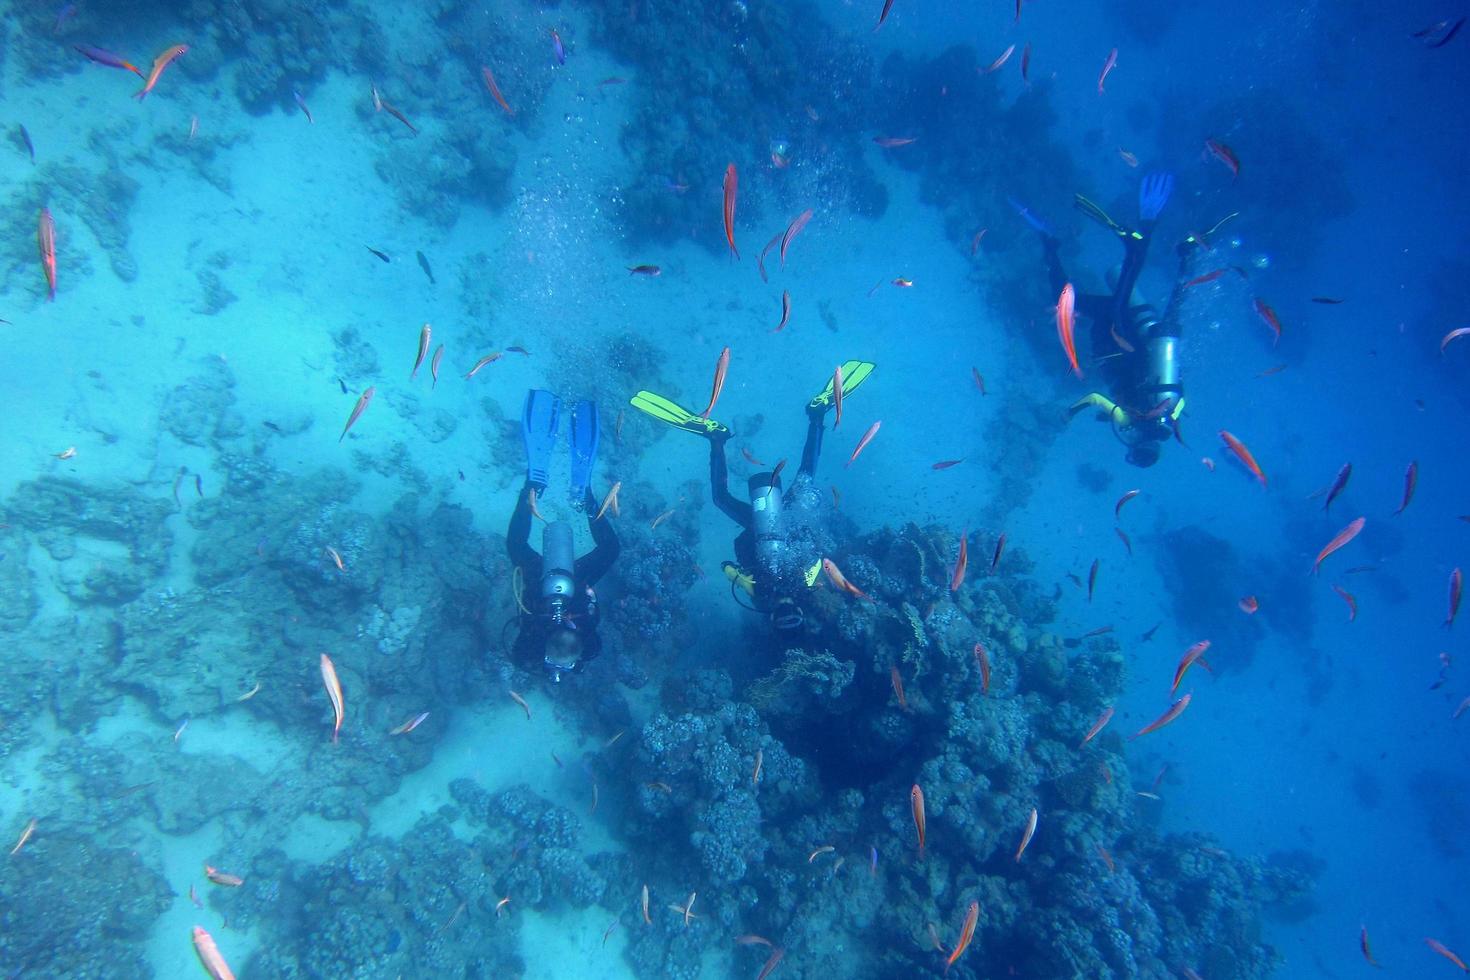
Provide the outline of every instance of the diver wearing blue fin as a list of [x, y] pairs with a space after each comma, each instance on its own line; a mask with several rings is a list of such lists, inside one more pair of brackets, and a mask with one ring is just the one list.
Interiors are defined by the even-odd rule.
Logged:
[[[1074, 197], [1077, 208], [1115, 234], [1125, 249], [1122, 267], [1109, 273], [1110, 295], [1076, 295], [1076, 313], [1091, 320], [1091, 352], [1107, 384], [1110, 395], [1094, 391], [1070, 406], [1072, 417], [1089, 408], [1096, 409], [1100, 419], [1110, 422], [1115, 435], [1127, 448], [1126, 461], [1143, 468], [1156, 464], [1162, 443], [1178, 433], [1177, 423], [1185, 405], [1179, 363], [1181, 285], [1177, 284], [1164, 317], [1138, 295], [1136, 285], [1145, 264], [1155, 226], [1172, 193], [1175, 178], [1166, 172], [1146, 175], [1139, 188], [1139, 228], [1131, 230], [1116, 223], [1098, 205], [1079, 194]], [[1059, 295], [1068, 280], [1058, 254], [1058, 241], [1049, 228], [1039, 227], [1052, 293]], [[1181, 280], [1197, 241], [1192, 237], [1180, 246]]]
[[589, 486], [597, 457], [599, 420], [596, 403], [579, 400], [571, 414], [572, 500], [587, 516], [594, 547], [588, 554], [576, 559], [571, 525], [564, 521], [546, 522], [540, 554], [529, 545], [534, 505], [532, 494], [541, 499], [547, 489], [549, 459], [557, 440], [562, 410], [561, 400], [550, 392], [534, 388], [527, 395], [522, 416], [522, 432], [527, 458], [527, 481], [521, 492], [507, 532], [507, 548], [524, 590], [517, 595], [519, 632], [512, 649], [513, 660], [524, 667], [539, 659], [554, 681], [560, 681], [563, 672], [579, 672], [601, 652], [597, 600], [593, 587], [611, 567], [620, 553], [620, 542], [610, 520], [596, 518], [597, 503]]
[[[836, 404], [835, 376], [807, 404], [808, 427], [800, 465], [790, 487], [783, 489], [778, 470], [758, 473], [748, 479], [747, 500], [738, 500], [730, 493], [726, 445], [732, 433], [724, 424], [692, 412], [669, 399], [646, 390], [638, 392], [630, 401], [631, 406], [666, 424], [707, 438], [710, 445], [710, 475], [712, 499], [718, 508], [742, 528], [734, 543], [735, 561], [722, 565], [738, 602], [741, 590], [750, 597], [749, 607], [767, 616], [776, 629], [788, 635], [805, 624], [804, 596], [818, 581], [821, 555], [803, 544], [790, 511], [811, 509], [814, 498], [820, 496], [812, 484], [821, 449], [827, 414]], [[852, 359], [841, 366], [844, 398], [868, 380], [876, 365]]]

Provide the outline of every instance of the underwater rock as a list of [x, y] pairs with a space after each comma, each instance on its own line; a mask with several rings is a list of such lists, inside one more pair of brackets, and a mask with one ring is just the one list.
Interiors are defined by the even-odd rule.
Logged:
[[[35, 838], [8, 862], [7, 873], [0, 877], [0, 907], [4, 925], [0, 930], [0, 961], [11, 967], [24, 963], [26, 975], [130, 980], [145, 980], [154, 974], [144, 954], [150, 927], [172, 902], [174, 894], [160, 873], [128, 848], [100, 846], [95, 839], [54, 825], [49, 829], [39, 826]], [[99, 958], [99, 937], [108, 939], [107, 956]]]
[[29, 542], [25, 534], [12, 526], [0, 528], [0, 632], [18, 632], [31, 621], [39, 607], [36, 578], [26, 562]]
[[236, 400], [233, 391], [236, 383], [233, 371], [223, 359], [216, 355], [200, 359], [200, 371], [172, 390], [165, 397], [160, 413], [160, 421], [165, 430], [184, 443], [196, 446], [217, 446], [217, 441], [239, 434], [243, 429], [243, 421], [233, 407]]

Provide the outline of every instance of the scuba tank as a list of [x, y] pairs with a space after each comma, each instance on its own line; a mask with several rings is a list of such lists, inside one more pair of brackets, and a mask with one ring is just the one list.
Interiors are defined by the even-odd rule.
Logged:
[[770, 581], [776, 577], [783, 563], [787, 550], [782, 517], [782, 489], [779, 479], [769, 472], [752, 475], [748, 484], [748, 493], [752, 511], [752, 528], [755, 539], [755, 550], [760, 574], [756, 577]]
[[574, 592], [574, 579], [575, 557], [572, 528], [569, 523], [559, 520], [547, 523], [543, 531], [542, 552], [543, 570], [540, 585], [540, 595], [544, 608], [554, 623], [561, 624], [568, 603]]

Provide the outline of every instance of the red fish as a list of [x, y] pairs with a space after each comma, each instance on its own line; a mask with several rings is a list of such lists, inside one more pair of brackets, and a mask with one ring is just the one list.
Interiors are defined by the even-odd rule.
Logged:
[[971, 258], [977, 254], [980, 244], [989, 229], [983, 228], [973, 236], [970, 251]]
[[708, 419], [723, 389], [730, 360], [730, 349], [727, 345], [722, 351], [718, 358], [714, 377], [711, 397], [708, 406], [700, 416], [704, 419]]
[[734, 221], [738, 180], [737, 168], [733, 162], [728, 164], [723, 181], [723, 215], [725, 232], [731, 254], [739, 261], [740, 256], [734, 238]]
[[147, 80], [146, 76], [135, 66], [121, 57], [109, 51], [90, 45], [75, 45], [74, 50], [93, 62], [104, 66], [128, 70]]
[[431, 375], [432, 379], [431, 388], [436, 387], [440, 368], [445, 349], [442, 343], [436, 350], [431, 360]]
[[901, 710], [906, 712], [909, 710], [906, 698], [901, 676], [896, 665], [892, 665], [890, 669], [891, 683]]
[[1091, 603], [1093, 599], [1100, 563], [1100, 559], [1095, 558], [1091, 566], [1088, 579], [1088, 602]]
[[781, 301], [781, 317], [777, 327], [771, 332], [781, 332], [786, 326], [789, 320], [790, 308], [790, 298], [789, 291], [783, 290]]
[[895, 0], [885, 0], [877, 22], [873, 30], [875, 34], [888, 17]]
[[48, 301], [54, 301], [56, 289], [55, 227], [54, 221], [47, 208], [43, 207], [39, 213], [37, 240], [45, 277], [48, 285]]
[[1314, 575], [1318, 572], [1321, 564], [1324, 559], [1344, 546], [1360, 533], [1365, 523], [1365, 517], [1359, 517], [1342, 529], [1321, 551], [1315, 561], [1313, 569]]
[[1171, 686], [1171, 694], [1175, 693], [1189, 667], [1201, 659], [1203, 655], [1211, 647], [1211, 641], [1205, 640], [1192, 645], [1183, 655], [1177, 667]]
[[1229, 146], [1218, 140], [1212, 138], [1205, 141], [1205, 149], [1207, 154], [1217, 159], [1231, 171], [1233, 180], [1237, 179], [1240, 171], [1240, 162], [1238, 157]]
[[830, 559], [822, 558], [822, 567], [825, 574], [834, 587], [857, 598], [869, 601], [874, 601], [868, 595], [850, 582]]
[[784, 957], [785, 951], [785, 947], [775, 947], [760, 971], [757, 976], [756, 980], [767, 980], [771, 975]]
[[1470, 327], [1461, 327], [1449, 331], [1441, 340], [1440, 350], [1442, 355], [1449, 344], [1453, 341], [1464, 336], [1470, 335]]
[[1368, 933], [1366, 925], [1362, 925], [1360, 929], [1360, 948], [1365, 961], [1371, 966], [1378, 968], [1382, 967], [1374, 958], [1371, 952]]
[[987, 694], [990, 685], [991, 667], [987, 652], [982, 643], [977, 642], [974, 646], [973, 653], [981, 674], [982, 684], [982, 694]]
[[885, 149], [901, 147], [914, 143], [917, 138], [889, 137], [874, 137], [873, 142], [880, 147]]
[[1182, 288], [1189, 288], [1217, 280], [1228, 271], [1226, 268], [1219, 268], [1203, 274], [1184, 283]]
[[344, 716], [344, 700], [342, 688], [333, 663], [326, 653], [322, 653], [320, 657], [320, 670], [324, 686], [334, 711], [334, 718], [333, 743], [336, 744]]
[[1334, 583], [1332, 587], [1337, 594], [1345, 601], [1349, 608], [1349, 622], [1355, 621], [1357, 613], [1357, 605], [1356, 598], [1350, 593]]
[[1238, 601], [1238, 605], [1241, 610], [1250, 616], [1259, 610], [1259, 603], [1257, 599], [1254, 595], [1249, 595], [1244, 597]]
[[999, 537], [994, 549], [990, 569], [994, 572], [1002, 557], [1006, 543], [1007, 535], [1003, 532]]
[[486, 66], [482, 66], [481, 70], [483, 79], [491, 95], [507, 114], [513, 117], [515, 113], [504, 98], [490, 69]]
[[833, 393], [835, 413], [833, 431], [839, 426], [842, 415], [843, 393], [843, 381], [841, 365], [837, 365], [834, 370], [833, 383]]
[[753, 465], [764, 468], [767, 464], [757, 459], [748, 447], [742, 447], [741, 451], [746, 460]]
[[969, 905], [959, 939], [947, 960], [945, 970], [946, 976], [950, 968], [967, 949], [973, 937], [978, 918], [979, 908], [977, 901], [972, 901]]
[[972, 366], [972, 375], [974, 383], [983, 396], [987, 396], [988, 394], [984, 380], [978, 369]]
[[1029, 83], [1029, 69], [1031, 58], [1031, 45], [1028, 41], [1023, 50], [1021, 65], [1021, 71], [1023, 82]]
[[1463, 960], [1437, 940], [1430, 938], [1424, 940], [1431, 950], [1447, 959], [1464, 972], [1470, 973], [1470, 967], [1467, 967]]
[[429, 348], [431, 336], [431, 324], [425, 323], [421, 329], [416, 358], [410, 376], [411, 381], [416, 375], [417, 371], [421, 366]]
[[375, 387], [369, 386], [362, 394], [354, 407], [339, 439], [339, 443], [342, 442], [348, 432], [367, 408], [375, 393]]
[[1142, 491], [1138, 489], [1133, 489], [1124, 493], [1115, 504], [1115, 519], [1118, 518], [1122, 507], [1131, 500], [1138, 496]]
[[1132, 557], [1132, 551], [1131, 542], [1127, 534], [1120, 528], [1115, 528], [1115, 534], [1125, 546], [1125, 548], [1129, 556]]
[[1098, 93], [1100, 95], [1104, 94], [1104, 83], [1107, 76], [1115, 66], [1117, 60], [1118, 50], [1115, 46], [1110, 52], [1106, 59], [1100, 74], [1097, 85]]
[[1038, 810], [1033, 807], [1030, 814], [1015, 856], [1015, 861], [1019, 863], [1023, 854], [1033, 837], [1038, 823]]
[[964, 458], [940, 461], [931, 465], [931, 469], [936, 470], [944, 470], [955, 466], [964, 461]]
[[881, 425], [881, 420], [874, 422], [865, 433], [859, 441], [851, 456], [845, 465], [845, 468], [849, 468], [877, 433]]
[[[950, 592], [957, 592], [963, 581], [967, 566], [967, 530], [961, 534], [958, 555], [950, 583]], [[1455, 595], [1456, 606], [1458, 602], [1458, 591]]]
[[1226, 430], [1220, 430], [1219, 435], [1231, 451], [1247, 468], [1256, 477], [1263, 487], [1267, 487], [1267, 478], [1248, 448], [1238, 439]]
[[1118, 150], [1120, 158], [1131, 168], [1136, 168], [1139, 164], [1137, 156], [1121, 147]]
[[781, 267], [784, 268], [788, 248], [790, 243], [799, 232], [803, 229], [813, 216], [813, 209], [807, 209], [795, 218], [790, 224], [780, 238], [780, 251], [779, 251]]
[[1338, 472], [1326, 494], [1326, 500], [1324, 504], [1324, 511], [1329, 510], [1332, 503], [1345, 487], [1352, 473], [1352, 463], [1346, 463]]
[[154, 61], [150, 73], [146, 79], [144, 87], [133, 95], [141, 101], [153, 90], [163, 71], [176, 59], [190, 50], [188, 46], [181, 44], [172, 46], [160, 54]]
[[919, 858], [922, 860], [926, 836], [926, 830], [924, 796], [922, 789], [915, 783], [911, 789], [910, 797], [912, 814], [917, 834]]
[[783, 237], [782, 233], [779, 233], [767, 243], [758, 256], [758, 270], [763, 282], [769, 282], [768, 277], [764, 267], [764, 259], [771, 249], [777, 245]]
[[1395, 512], [1395, 515], [1402, 513], [1409, 504], [1413, 497], [1417, 483], [1417, 461], [1411, 461], [1405, 472], [1405, 485], [1401, 503]]
[[1074, 325], [1075, 290], [1071, 283], [1067, 283], [1061, 292], [1056, 309], [1056, 321], [1058, 337], [1065, 352], [1074, 374], [1080, 379], [1083, 375], [1078, 362], [1073, 331]]
[[1178, 718], [1188, 706], [1192, 698], [1192, 693], [1188, 693], [1182, 698], [1175, 702], [1166, 712], [1153, 722], [1141, 729], [1127, 740], [1131, 741], [1155, 731], [1169, 724]]
[[1078, 746], [1079, 749], [1093, 739], [1109, 722], [1113, 716], [1115, 711], [1114, 707], [1108, 706], [1102, 713], [1097, 720], [1084, 736]]
[[992, 73], [1000, 69], [1006, 63], [1013, 53], [1015, 49], [1015, 44], [1010, 44], [1001, 55], [997, 58], [986, 68], [981, 71], [986, 74]]
[[213, 937], [204, 929], [197, 925], [193, 928], [192, 941], [198, 957], [207, 974], [214, 980], [234, 980], [234, 974], [219, 951]]
[[1447, 617], [1443, 624], [1445, 628], [1450, 628], [1454, 622], [1462, 597], [1463, 576], [1460, 568], [1456, 567], [1450, 575], [1448, 589], [1448, 612]]
[[1281, 338], [1282, 330], [1279, 318], [1273, 309], [1261, 299], [1257, 298], [1254, 302], [1255, 311], [1274, 333], [1273, 348], [1278, 345]]

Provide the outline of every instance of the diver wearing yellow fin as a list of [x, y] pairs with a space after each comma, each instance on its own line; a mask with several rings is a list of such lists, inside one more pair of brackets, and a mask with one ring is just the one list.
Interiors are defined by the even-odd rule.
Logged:
[[[760, 472], [748, 479], [748, 501], [737, 500], [728, 490], [729, 475], [725, 449], [731, 433], [728, 427], [712, 419], [706, 419], [668, 399], [648, 391], [639, 391], [629, 402], [635, 408], [678, 429], [701, 435], [709, 440], [711, 493], [715, 505], [742, 528], [734, 543], [736, 561], [723, 563], [734, 594], [738, 587], [749, 595], [754, 609], [767, 615], [780, 632], [799, 630], [805, 621], [803, 597], [818, 581], [821, 555], [804, 521], [815, 512], [821, 496], [812, 483], [821, 448], [827, 411], [835, 404], [834, 380], [830, 380], [807, 404], [808, 427], [800, 465], [789, 489], [783, 489], [779, 472]], [[844, 399], [867, 380], [876, 365], [852, 359], [841, 366]]]
[[[1175, 182], [1169, 173], [1146, 175], [1139, 189], [1139, 227], [1136, 231], [1117, 224], [1101, 208], [1083, 196], [1076, 194], [1076, 207], [1114, 233], [1125, 247], [1123, 266], [1110, 277], [1111, 295], [1077, 295], [1076, 312], [1090, 319], [1093, 363], [1099, 363], [1109, 394], [1094, 391], [1070, 406], [1071, 416], [1096, 408], [1098, 418], [1110, 423], [1114, 433], [1127, 448], [1126, 461], [1145, 468], [1157, 462], [1162, 444], [1179, 433], [1178, 421], [1185, 407], [1179, 360], [1180, 334], [1179, 314], [1186, 268], [1200, 241], [1192, 236], [1179, 246], [1180, 274], [1164, 316], [1137, 294], [1136, 286], [1159, 215], [1169, 199]], [[1038, 220], [1024, 212], [1022, 216], [1041, 234], [1053, 294], [1059, 294], [1068, 280], [1059, 260], [1057, 238]]]

